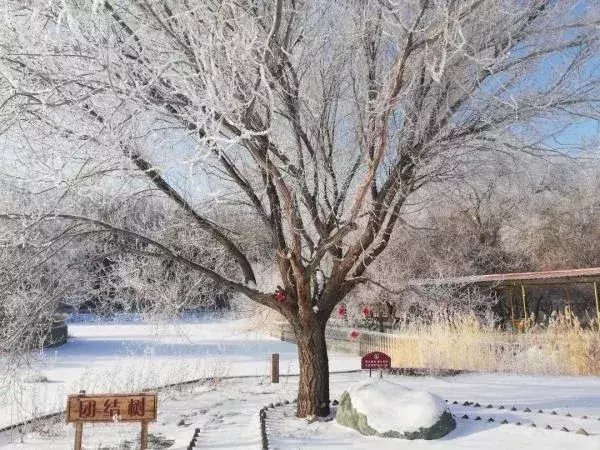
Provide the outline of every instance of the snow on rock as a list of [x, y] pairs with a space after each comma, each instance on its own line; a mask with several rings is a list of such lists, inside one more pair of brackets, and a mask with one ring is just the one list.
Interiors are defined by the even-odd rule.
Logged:
[[395, 437], [434, 439], [443, 436], [455, 428], [454, 418], [447, 411], [447, 407], [445, 401], [436, 395], [423, 391], [412, 390], [391, 381], [374, 378], [353, 386], [342, 397], [342, 401], [338, 410], [338, 422], [357, 429], [364, 434], [376, 434], [384, 436]]
[[397, 429], [400, 424], [403, 431], [416, 431], [420, 428], [433, 426], [447, 408], [443, 399], [429, 392], [413, 390], [384, 379], [373, 378], [354, 386], [349, 389], [349, 393], [355, 408], [369, 418], [369, 424], [376, 429], [383, 430]]

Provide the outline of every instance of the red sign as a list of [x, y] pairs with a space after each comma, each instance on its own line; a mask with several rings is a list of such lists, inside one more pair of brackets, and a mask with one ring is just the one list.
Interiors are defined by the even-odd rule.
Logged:
[[380, 369], [391, 368], [391, 358], [386, 354], [382, 352], [372, 352], [365, 355], [361, 358], [361, 369]]

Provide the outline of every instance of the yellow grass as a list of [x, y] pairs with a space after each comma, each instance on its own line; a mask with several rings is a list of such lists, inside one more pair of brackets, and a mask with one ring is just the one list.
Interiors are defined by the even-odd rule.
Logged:
[[554, 319], [545, 327], [531, 327], [526, 333], [512, 333], [479, 324], [473, 317], [464, 317], [449, 321], [430, 324], [405, 324], [398, 333], [388, 334], [362, 331], [360, 339], [360, 354], [377, 350], [384, 351], [392, 357], [392, 367], [409, 367], [439, 369], [461, 369], [477, 371], [505, 371], [519, 373], [544, 373], [574, 375], [600, 375], [600, 333], [597, 326], [592, 329], [582, 327], [577, 320]]
[[[531, 326], [524, 332], [508, 332], [490, 325], [483, 325], [471, 315], [427, 324], [412, 320], [401, 325], [400, 330], [393, 333], [381, 333], [361, 329], [357, 339], [350, 339], [350, 333], [353, 329], [333, 321], [328, 326], [328, 343], [331, 350], [355, 353], [363, 355], [372, 351], [382, 351], [390, 355], [393, 367], [440, 369], [521, 373], [529, 374], [582, 375], [600, 375], [600, 331], [597, 323], [584, 327], [574, 318], [554, 317], [544, 326]], [[284, 340], [293, 340], [293, 333], [288, 324], [279, 317], [261, 314], [255, 320], [255, 326]]]

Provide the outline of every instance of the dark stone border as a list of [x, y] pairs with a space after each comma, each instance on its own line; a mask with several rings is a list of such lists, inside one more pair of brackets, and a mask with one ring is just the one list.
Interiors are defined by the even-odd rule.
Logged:
[[469, 373], [473, 373], [472, 371], [459, 369], [443, 369], [421, 368], [392, 368], [388, 370], [388, 373], [392, 375], [415, 376], [455, 376]]
[[270, 409], [274, 409], [278, 407], [286, 406], [290, 404], [294, 404], [298, 401], [295, 399], [291, 401], [286, 400], [282, 402], [278, 402], [274, 404], [270, 403], [269, 405], [265, 406], [259, 410], [260, 429], [262, 448], [262, 450], [268, 450], [269, 448], [268, 435], [266, 429], [267, 411]]
[[194, 449], [200, 434], [200, 429], [196, 427], [192, 438], [187, 448], [187, 450], [192, 450]]
[[[513, 412], [520, 412], [529, 413], [533, 415], [536, 414], [545, 414], [557, 416], [558, 414], [554, 410], [550, 413], [544, 413], [541, 409], [534, 413], [533, 410], [526, 406], [521, 412], [513, 405], [510, 409], [502, 405], [494, 406], [491, 403], [484, 407], [478, 403], [470, 401], [460, 402], [455, 400], [451, 403], [446, 400], [449, 405], [462, 406], [485, 409], [495, 409]], [[474, 415], [470, 418], [466, 413], [459, 418], [465, 420], [484, 421], [490, 423], [496, 422], [494, 418], [490, 417], [486, 420], [479, 415]], [[574, 432], [577, 434], [587, 436], [591, 435], [583, 428], [579, 428]], [[585, 415], [579, 418], [581, 419], [586, 420], [595, 420], [594, 418]], [[568, 432], [573, 431], [563, 426], [559, 431]], [[505, 419], [500, 422], [501, 425], [512, 423]], [[543, 429], [548, 430], [554, 429], [550, 425], [546, 425]], [[573, 417], [570, 413], [566, 413], [564, 417], [573, 418]], [[521, 422], [518, 421], [513, 424], [519, 426], [523, 426]], [[528, 426], [533, 427], [537, 427], [536, 423], [533, 422]], [[600, 421], [600, 416], [596, 419]]]
[[[267, 412], [269, 409], [273, 409], [277, 407], [286, 406], [292, 403], [296, 403], [295, 399], [292, 401], [286, 401], [274, 404], [272, 403], [264, 407], [259, 410], [259, 417], [261, 440], [263, 450], [269, 450], [269, 445], [268, 436], [266, 428]], [[448, 405], [463, 406], [470, 406], [483, 409], [489, 409], [493, 408], [501, 410], [513, 411], [518, 411], [514, 406], [509, 409], [501, 405], [495, 406], [489, 404], [483, 408], [479, 403], [468, 401], [462, 402], [454, 401], [451, 403], [447, 400], [445, 400]], [[590, 436], [585, 429], [581, 428], [574, 430], [570, 430], [563, 426], [559, 431], [566, 432], [574, 432], [579, 435]], [[402, 375], [421, 376], [430, 375], [430, 373], [419, 373], [412, 375], [414, 369], [404, 369], [403, 373], [394, 373], [397, 375]], [[491, 417], [486, 420], [482, 419], [479, 415], [471, 420], [486, 422], [496, 422]], [[529, 407], [525, 407], [522, 412], [529, 413], [534, 413]], [[582, 416], [581, 419], [588, 420], [596, 420], [594, 417]], [[454, 420], [456, 417], [450, 409], [448, 416]], [[548, 430], [554, 430], [550, 425], [546, 425], [543, 429]], [[468, 415], [464, 414], [460, 419], [471, 419]], [[334, 399], [331, 405], [336, 406], [340, 403]], [[500, 424], [511, 424], [507, 420], [503, 420]], [[552, 415], [558, 415], [554, 410], [552, 413], [545, 413]], [[524, 425], [520, 422], [513, 423], [518, 426]], [[536, 423], [532, 423], [529, 427], [537, 427]], [[571, 414], [567, 413], [564, 417], [573, 417]], [[541, 414], [544, 412], [540, 410], [536, 414]], [[424, 369], [416, 369], [416, 371], [421, 371]], [[596, 419], [600, 422], [600, 416]], [[447, 371], [451, 373], [456, 371]]]
[[260, 431], [261, 437], [262, 449], [264, 450], [268, 450], [269, 446], [268, 445], [268, 438], [266, 430], [266, 419], [267, 415], [266, 413], [267, 407], [263, 407], [259, 412]]

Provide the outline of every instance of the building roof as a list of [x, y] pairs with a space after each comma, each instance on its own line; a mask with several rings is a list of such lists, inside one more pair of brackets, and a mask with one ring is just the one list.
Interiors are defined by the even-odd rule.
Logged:
[[409, 281], [407, 286], [448, 285], [466, 285], [471, 284], [501, 286], [540, 285], [589, 283], [596, 281], [600, 282], [600, 267], [593, 268], [573, 269], [535, 272], [527, 272], [498, 274], [478, 275], [432, 279], [418, 279]]

